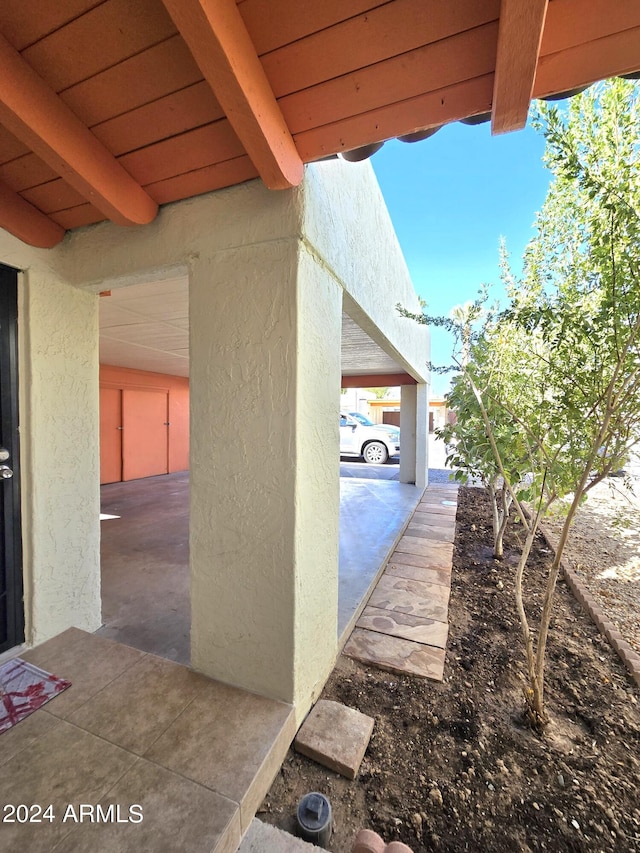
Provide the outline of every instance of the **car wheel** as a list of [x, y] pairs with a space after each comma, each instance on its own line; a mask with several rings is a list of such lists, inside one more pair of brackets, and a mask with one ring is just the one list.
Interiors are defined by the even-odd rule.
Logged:
[[388, 456], [387, 449], [383, 443], [375, 441], [366, 444], [363, 450], [363, 457], [366, 463], [371, 464], [382, 464], [386, 463]]

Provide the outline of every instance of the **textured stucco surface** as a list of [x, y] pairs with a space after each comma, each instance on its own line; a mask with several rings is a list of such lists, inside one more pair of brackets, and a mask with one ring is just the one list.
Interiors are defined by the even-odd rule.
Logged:
[[38, 271], [27, 271], [19, 281], [20, 391], [25, 600], [27, 642], [38, 643], [72, 626], [94, 631], [100, 624], [98, 445], [96, 439], [98, 428], [98, 330], [97, 299]]
[[398, 303], [409, 310], [420, 313], [420, 305], [382, 195], [370, 162], [350, 163], [342, 161], [328, 161], [315, 164], [306, 174], [306, 179], [299, 192], [304, 195], [304, 211], [303, 228], [305, 238], [341, 283], [345, 294], [344, 310], [381, 346], [421, 382], [429, 382], [428, 364], [430, 357], [430, 345], [428, 328], [400, 316], [396, 310]]
[[95, 291], [165, 278], [183, 270], [198, 257], [210, 257], [216, 252], [285, 238], [299, 231], [300, 216], [297, 192], [269, 192], [259, 180], [163, 207], [152, 224], [143, 228], [123, 228], [107, 222], [71, 233], [60, 247], [58, 262], [64, 279], [81, 288]]
[[292, 238], [224, 251], [193, 263], [190, 275], [191, 392], [191, 422], [202, 427], [192, 430], [190, 543], [192, 571], [192, 665], [214, 676], [302, 706], [330, 669], [336, 653], [338, 507], [337, 434], [332, 425], [339, 377], [340, 291], [333, 280], [316, 267], [312, 259], [299, 256], [299, 240]]
[[297, 445], [296, 515], [299, 527], [296, 543], [296, 562], [305, 568], [297, 580], [299, 603], [296, 624], [296, 693], [307, 701], [306, 710], [311, 700], [317, 697], [333, 665], [338, 651], [337, 640], [340, 482], [338, 474], [339, 442], [336, 412], [337, 388], [340, 382], [340, 352], [342, 293], [336, 282], [302, 245], [299, 256], [298, 285], [299, 323], [298, 327]]
[[192, 665], [231, 684], [254, 684], [255, 691], [270, 693], [272, 684], [291, 695], [293, 678], [291, 648], [295, 614], [295, 591], [292, 574], [294, 527], [293, 501], [295, 480], [294, 459], [295, 440], [292, 396], [295, 352], [295, 306], [287, 299], [295, 285], [295, 246], [284, 241], [229, 251], [194, 263], [190, 272], [191, 490], [190, 541], [192, 598]]
[[[337, 466], [341, 312], [343, 308], [419, 380], [426, 381], [428, 330], [398, 318], [393, 307], [399, 302], [417, 311], [418, 305], [371, 167], [335, 162], [310, 166], [302, 188], [273, 194], [258, 181], [163, 208], [157, 220], [146, 228], [128, 229], [105, 223], [75, 232], [50, 252], [32, 250], [0, 231], [0, 259], [26, 270], [24, 359], [29, 371], [22, 402], [28, 420], [25, 512], [33, 572], [29, 590], [37, 640], [72, 624], [92, 629], [99, 604], [98, 533], [98, 343], [96, 292], [188, 271], [190, 280], [191, 412], [191, 496], [192, 663], [207, 674], [249, 689], [295, 703], [301, 716], [319, 690], [336, 657], [339, 479]], [[426, 385], [416, 389], [418, 418], [426, 411]]]
[[417, 428], [416, 451], [416, 474], [415, 485], [420, 488], [426, 488], [428, 481], [428, 430], [429, 386], [420, 382], [416, 387], [416, 420]]
[[417, 454], [416, 449], [417, 421], [417, 401], [416, 386], [401, 386], [400, 427], [402, 440], [399, 470], [399, 480], [403, 483], [415, 483]]

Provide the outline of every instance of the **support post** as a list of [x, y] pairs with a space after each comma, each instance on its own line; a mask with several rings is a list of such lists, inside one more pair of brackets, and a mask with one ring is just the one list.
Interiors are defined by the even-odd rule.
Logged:
[[428, 480], [428, 386], [422, 382], [416, 385], [401, 386], [401, 417], [400, 421], [401, 437], [401, 446], [399, 480], [404, 483], [413, 484], [422, 489], [426, 487]]
[[401, 390], [400, 421], [401, 447], [399, 473], [400, 483], [415, 484], [416, 480], [416, 397], [416, 385], [402, 385]]
[[191, 407], [191, 531], [192, 665], [209, 676], [293, 704], [303, 713], [321, 688], [337, 657], [339, 456], [336, 396], [340, 377], [341, 293], [339, 286], [304, 248], [299, 238], [293, 237], [226, 250], [195, 260], [190, 273]]
[[420, 383], [415, 386], [416, 390], [416, 478], [415, 483], [417, 487], [424, 489], [428, 484], [428, 438], [429, 434], [428, 425], [429, 415], [428, 411], [429, 401], [429, 386], [425, 383]]

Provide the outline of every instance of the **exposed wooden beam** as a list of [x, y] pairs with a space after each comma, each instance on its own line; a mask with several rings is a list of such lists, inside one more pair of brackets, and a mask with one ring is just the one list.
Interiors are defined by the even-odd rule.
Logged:
[[65, 230], [4, 184], [0, 182], [0, 226], [27, 244], [41, 248], [52, 248], [64, 238]]
[[392, 387], [406, 385], [416, 385], [417, 381], [413, 377], [406, 373], [400, 373], [398, 374], [372, 374], [350, 375], [342, 375], [341, 384], [341, 388], [385, 387], [387, 386]]
[[121, 225], [147, 224], [156, 217], [157, 205], [102, 144], [4, 38], [0, 35], [0, 123], [27, 145], [65, 180], [107, 217]]
[[299, 184], [303, 176], [303, 164], [238, 9], [235, 0], [162, 0], [165, 6], [186, 42], [233, 128], [266, 185], [272, 189], [285, 189]]
[[589, 84], [602, 79], [636, 71], [640, 68], [640, 26], [574, 46], [562, 51], [541, 56], [533, 92], [534, 97], [544, 97], [548, 95]]
[[499, 28], [492, 112], [492, 134], [498, 134], [521, 129], [525, 126], [534, 83], [548, 4], [548, 0], [502, 0]]

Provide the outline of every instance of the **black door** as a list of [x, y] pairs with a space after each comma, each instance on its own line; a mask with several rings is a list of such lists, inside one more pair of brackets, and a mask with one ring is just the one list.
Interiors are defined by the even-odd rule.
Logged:
[[0, 653], [21, 643], [24, 639], [24, 623], [21, 546], [19, 441], [18, 422], [17, 307], [17, 271], [0, 264]]

